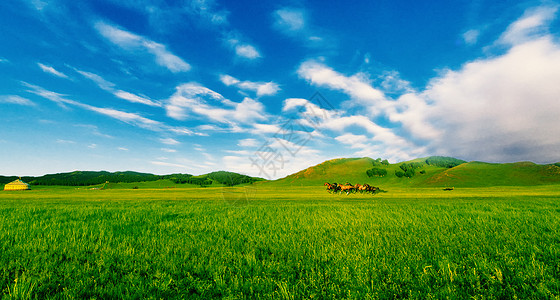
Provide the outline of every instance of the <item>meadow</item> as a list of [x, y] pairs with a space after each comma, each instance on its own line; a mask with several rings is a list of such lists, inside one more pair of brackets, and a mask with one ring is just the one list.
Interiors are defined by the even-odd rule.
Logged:
[[446, 192], [439, 188], [387, 188], [388, 192], [375, 195], [330, 195], [321, 186], [305, 187], [276, 186], [263, 184], [229, 188], [168, 188], [149, 186], [133, 189], [127, 185], [105, 190], [78, 189], [70, 187], [44, 187], [22, 192], [0, 192], [0, 295], [4, 299], [107, 299], [116, 298], [147, 299], [197, 298], [256, 299], [392, 299], [397, 298], [430, 299], [560, 299], [560, 186], [461, 188]]

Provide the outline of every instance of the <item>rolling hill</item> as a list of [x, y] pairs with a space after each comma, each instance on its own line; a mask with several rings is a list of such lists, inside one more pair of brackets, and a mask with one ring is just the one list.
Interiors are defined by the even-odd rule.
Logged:
[[[448, 157], [429, 157], [393, 164], [381, 164], [379, 159], [366, 158], [342, 158], [329, 160], [278, 180], [268, 183], [281, 186], [298, 185], [321, 185], [325, 182], [349, 183], [367, 183], [377, 186], [430, 187], [476, 187], [499, 186], [528, 186], [560, 183], [560, 167], [556, 165], [541, 165], [530, 162], [506, 163], [502, 164], [478, 162], [468, 162]], [[384, 176], [368, 176], [367, 171], [372, 169], [383, 170], [382, 174], [386, 172]], [[404, 172], [411, 169], [408, 173]]]
[[[258, 178], [231, 172], [219, 171], [197, 176], [186, 174], [156, 175], [148, 173], [142, 173], [129, 171], [121, 172], [93, 171], [74, 171], [74, 172], [50, 174], [37, 177], [21, 177], [23, 181], [33, 185], [58, 186], [88, 186], [101, 185], [107, 182], [114, 184], [134, 183], [143, 182], [160, 182], [147, 186], [178, 185], [185, 184], [197, 186], [224, 185], [231, 186], [241, 184], [250, 183], [263, 180], [262, 178]], [[19, 178], [15, 176], [0, 176], [0, 186]]]
[[[22, 177], [23, 181], [35, 185], [90, 186], [103, 184], [109, 182], [115, 187], [133, 187], [139, 182], [143, 182], [142, 187], [197, 186], [229, 186], [259, 182], [272, 187], [293, 186], [318, 186], [328, 182], [347, 183], [368, 183], [375, 186], [386, 187], [476, 187], [501, 186], [530, 186], [552, 184], [560, 184], [560, 164], [541, 165], [530, 162], [502, 163], [468, 162], [449, 157], [432, 156], [394, 164], [390, 164], [386, 160], [367, 158], [344, 158], [332, 159], [277, 180], [271, 181], [231, 172], [219, 171], [197, 176], [182, 174], [158, 175], [134, 172], [77, 171], [66, 173], [50, 174], [38, 177]], [[0, 185], [13, 181], [18, 177], [0, 176]]]

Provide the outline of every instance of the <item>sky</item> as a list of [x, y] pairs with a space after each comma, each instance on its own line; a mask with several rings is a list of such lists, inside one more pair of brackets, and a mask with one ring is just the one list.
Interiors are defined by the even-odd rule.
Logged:
[[469, 161], [554, 163], [560, 161], [560, 2], [551, 1], [298, 1], [248, 1], [190, 0], [180, 1], [114, 0], [76, 1], [52, 0], [13, 0], [0, 3], [0, 175], [34, 176], [78, 170], [135, 171], [159, 174], [186, 173], [197, 175], [222, 169], [274, 180], [330, 159], [345, 157], [367, 157], [387, 159], [393, 163], [434, 155], [451, 156]]

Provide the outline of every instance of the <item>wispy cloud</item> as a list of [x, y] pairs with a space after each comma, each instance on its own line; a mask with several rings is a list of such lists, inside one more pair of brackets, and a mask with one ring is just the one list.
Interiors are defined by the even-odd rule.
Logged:
[[176, 145], [180, 144], [180, 142], [172, 138], [162, 138], [161, 137], [160, 142], [167, 145]]
[[351, 76], [346, 76], [334, 70], [323, 63], [316, 60], [307, 60], [300, 65], [297, 72], [300, 77], [312, 84], [343, 92], [351, 96], [354, 101], [366, 107], [372, 116], [378, 115], [386, 99], [385, 94], [379, 89], [373, 87], [364, 74], [358, 73]]
[[102, 133], [96, 125], [82, 124], [78, 124], [73, 126], [83, 128], [87, 130], [88, 130], [89, 133], [96, 136], [107, 138], [114, 138], [113, 136]]
[[87, 78], [93, 81], [102, 89], [111, 92], [115, 91], [114, 90], [115, 84], [106, 80], [102, 77], [98, 75], [93, 73], [75, 69], [76, 71], [77, 72], [86, 78]]
[[57, 138], [56, 143], [61, 144], [76, 144], [76, 142], [71, 140], [58, 139]]
[[305, 27], [305, 15], [303, 9], [291, 8], [287, 8], [275, 10], [273, 14], [275, 21], [274, 26], [283, 31], [288, 33], [302, 31]]
[[30, 100], [26, 98], [16, 95], [0, 95], [0, 103], [11, 104], [21, 105], [26, 106], [35, 106], [36, 104]]
[[156, 63], [175, 73], [182, 72], [190, 70], [191, 66], [181, 58], [168, 51], [165, 45], [152, 41], [144, 37], [135, 34], [100, 21], [95, 24], [96, 30], [104, 37], [112, 43], [123, 49], [133, 53], [137, 51], [146, 52], [151, 54], [155, 57]]
[[237, 38], [227, 38], [227, 43], [233, 48], [237, 56], [246, 59], [253, 60], [257, 59], [261, 57], [261, 55], [257, 49], [252, 45], [241, 41]]
[[100, 88], [106, 91], [111, 93], [115, 96], [121, 99], [134, 103], [138, 103], [156, 107], [161, 107], [161, 104], [146, 97], [144, 97], [128, 92], [121, 90], [115, 88], [115, 84], [106, 80], [102, 77], [94, 73], [88, 72], [81, 70], [75, 69], [76, 72], [89, 79], [93, 81]]
[[195, 133], [185, 128], [179, 127], [173, 127], [157, 121], [147, 118], [135, 113], [126, 112], [110, 108], [102, 108], [82, 103], [74, 100], [68, 99], [64, 95], [47, 90], [41, 87], [23, 82], [25, 83], [21, 83], [31, 89], [28, 91], [61, 105], [70, 105], [98, 113], [121, 121], [134, 126], [153, 131], [164, 131], [191, 135]]
[[150, 163], [155, 165], [167, 167], [180, 168], [184, 169], [188, 168], [187, 166], [180, 164], [166, 162], [158, 161], [151, 161]]
[[209, 22], [214, 25], [223, 25], [228, 23], [227, 17], [229, 13], [228, 11], [221, 9], [217, 9], [215, 1], [209, 0], [195, 0], [190, 2], [190, 8], [189, 13], [200, 16], [203, 19]]
[[117, 150], [124, 151], [129, 151], [129, 149], [125, 147], [118, 147]]
[[463, 39], [467, 45], [473, 45], [477, 43], [480, 33], [480, 31], [475, 29], [471, 29], [463, 33], [462, 36]]
[[194, 115], [204, 117], [211, 121], [233, 125], [239, 123], [249, 123], [258, 120], [266, 119], [262, 103], [246, 97], [241, 103], [234, 102], [224, 98], [221, 94], [215, 92], [197, 83], [187, 83], [181, 85], [176, 88], [176, 92], [168, 99], [165, 107], [167, 111], [167, 115], [175, 119], [182, 120], [186, 119], [188, 115]]
[[558, 9], [557, 5], [553, 6], [544, 6], [528, 9], [522, 17], [516, 21], [512, 23], [502, 35], [498, 41], [500, 43], [511, 45], [515, 45], [534, 39], [534, 38], [548, 33], [548, 29], [551, 21], [553, 20]]
[[273, 20], [273, 27], [282, 33], [296, 40], [303, 42], [304, 45], [310, 47], [319, 47], [328, 48], [333, 46], [333, 42], [326, 43], [324, 38], [310, 25], [308, 13], [304, 8], [298, 7], [284, 7], [274, 11], [272, 14]]
[[254, 147], [258, 146], [259, 142], [255, 139], [249, 138], [248, 139], [244, 139], [240, 140], [239, 139], [238, 146], [243, 147]]
[[54, 75], [58, 77], [67, 79], [68, 77], [67, 75], [57, 70], [50, 66], [45, 65], [41, 63], [37, 63], [37, 65], [45, 72]]
[[245, 81], [241, 81], [236, 78], [225, 74], [220, 75], [220, 79], [225, 85], [230, 86], [234, 86], [242, 90], [252, 91], [256, 93], [257, 97], [263, 96], [274, 95], [281, 89], [276, 83], [272, 82], [259, 82]]
[[163, 105], [153, 100], [148, 99], [147, 97], [143, 97], [132, 93], [120, 90], [117, 90], [112, 93], [117, 97], [126, 100], [133, 103], [138, 103], [156, 107], [160, 107]]

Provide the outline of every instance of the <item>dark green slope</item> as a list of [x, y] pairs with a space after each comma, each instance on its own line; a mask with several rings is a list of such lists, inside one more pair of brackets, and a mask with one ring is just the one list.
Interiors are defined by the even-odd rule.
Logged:
[[[74, 172], [50, 174], [37, 177], [22, 177], [23, 181], [32, 185], [39, 185], [52, 186], [56, 185], [63, 186], [90, 186], [104, 184], [108, 182], [112, 184], [121, 183], [130, 183], [149, 182], [164, 181], [161, 183], [174, 184], [186, 184], [202, 186], [219, 185], [234, 185], [250, 183], [263, 180], [262, 178], [256, 178], [231, 172], [220, 171], [198, 176], [194, 176], [190, 174], [182, 174], [156, 175], [148, 173], [142, 173], [130, 171], [120, 172], [94, 171], [74, 171]], [[0, 176], [0, 184], [5, 184], [19, 178], [14, 176]]]

